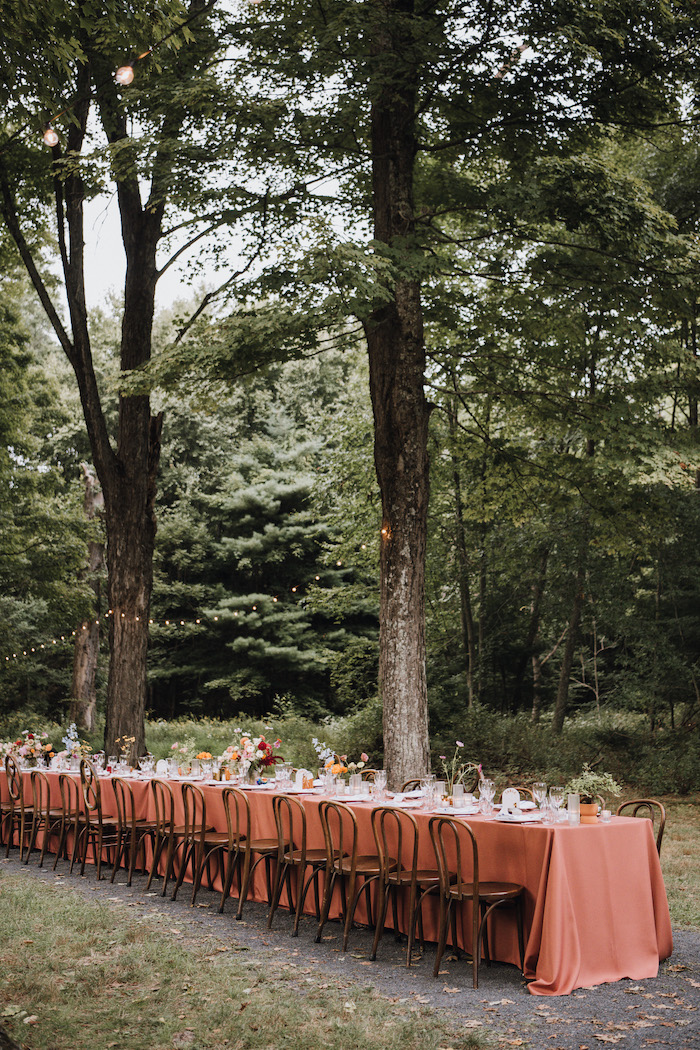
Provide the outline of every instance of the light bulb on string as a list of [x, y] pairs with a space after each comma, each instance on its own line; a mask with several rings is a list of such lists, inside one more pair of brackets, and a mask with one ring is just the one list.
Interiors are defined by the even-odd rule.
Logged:
[[134, 78], [134, 70], [132, 64], [128, 64], [118, 68], [114, 76], [115, 82], [120, 85], [127, 86], [133, 82]]
[[57, 146], [59, 142], [59, 136], [53, 127], [49, 123], [46, 127], [43, 134], [43, 140], [44, 144], [51, 148]]

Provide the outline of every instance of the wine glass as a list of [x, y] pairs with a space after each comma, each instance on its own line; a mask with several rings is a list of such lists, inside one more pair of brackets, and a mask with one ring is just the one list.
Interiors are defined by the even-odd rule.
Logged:
[[542, 782], [537, 782], [533, 784], [533, 794], [534, 800], [540, 809], [541, 809], [544, 802], [547, 797], [547, 793], [548, 791], [546, 783]]
[[559, 812], [565, 796], [565, 792], [563, 787], [553, 787], [555, 786], [549, 788], [549, 798], [555, 818], [555, 823], [559, 818]]

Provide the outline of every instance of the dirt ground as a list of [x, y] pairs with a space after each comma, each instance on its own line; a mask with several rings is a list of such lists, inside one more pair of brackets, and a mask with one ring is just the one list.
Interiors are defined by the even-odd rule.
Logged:
[[[123, 881], [97, 883], [92, 872], [84, 877], [68, 874], [68, 865], [60, 862], [56, 872], [32, 865], [20, 867], [27, 877], [48, 881], [65, 880], [89, 899], [97, 899], [116, 908], [138, 907], [142, 914], [171, 915], [185, 935], [201, 941], [203, 936], [246, 952], [246, 963], [252, 967], [263, 966], [271, 970], [297, 968], [302, 982], [311, 974], [360, 997], [369, 985], [391, 1002], [404, 1002], [452, 1015], [460, 1027], [496, 1036], [500, 1045], [553, 1050], [592, 1050], [605, 1044], [616, 1044], [623, 1050], [671, 1049], [700, 1050], [700, 933], [674, 929], [674, 954], [661, 965], [657, 978], [641, 981], [623, 980], [616, 983], [580, 989], [567, 996], [541, 997], [531, 995], [519, 970], [503, 963], [481, 968], [478, 990], [472, 988], [471, 967], [465, 960], [445, 959], [439, 978], [433, 980], [434, 946], [427, 946], [425, 954], [408, 969], [405, 965], [405, 944], [397, 943], [390, 933], [383, 937], [376, 962], [370, 962], [371, 934], [363, 928], [353, 929], [348, 953], [341, 953], [339, 923], [328, 922], [321, 945], [314, 942], [316, 924], [312, 916], [303, 920], [298, 940], [290, 936], [292, 924], [286, 910], [277, 911], [273, 930], [267, 930], [267, 907], [247, 902], [242, 922], [236, 922], [231, 901], [223, 915], [218, 914], [218, 896], [201, 889], [195, 908], [191, 908], [186, 885], [175, 902], [145, 890], [146, 878], [136, 875], [131, 889]], [[20, 871], [19, 861], [14, 857], [0, 860], [0, 870]]]

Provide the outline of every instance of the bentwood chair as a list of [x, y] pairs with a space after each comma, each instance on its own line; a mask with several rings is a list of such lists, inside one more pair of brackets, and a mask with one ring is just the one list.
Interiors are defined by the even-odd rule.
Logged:
[[23, 858], [25, 838], [28, 833], [33, 816], [32, 806], [25, 804], [22, 773], [16, 761], [11, 755], [7, 755], [5, 761], [9, 801], [3, 809], [3, 820], [7, 829], [7, 840], [6, 857], [8, 857], [15, 833], [17, 831], [21, 862]]
[[272, 864], [278, 854], [278, 837], [253, 837], [250, 804], [246, 792], [241, 789], [230, 787], [226, 796], [228, 825], [232, 836], [232, 848], [228, 851], [226, 861], [226, 870], [219, 911], [223, 912], [226, 900], [231, 891], [234, 875], [238, 873], [239, 891], [238, 906], [235, 918], [240, 921], [255, 870], [260, 863], [264, 864], [268, 902], [272, 900]]
[[[208, 834], [215, 834], [215, 829], [207, 823], [206, 800], [202, 789], [191, 783], [185, 782], [181, 785], [184, 810], [184, 824], [173, 829], [173, 849], [170, 856], [171, 866], [176, 852], [181, 849], [181, 854], [176, 882], [171, 898], [175, 901], [179, 889], [183, 882], [187, 868], [191, 868], [193, 888], [192, 905], [194, 904], [205, 859], [206, 838]], [[210, 875], [209, 881], [210, 887], [212, 883]]]
[[70, 835], [71, 847], [71, 871], [76, 853], [79, 837], [79, 823], [81, 812], [81, 801], [80, 782], [72, 775], [61, 771], [58, 778], [61, 801], [61, 819], [58, 830], [58, 840], [53, 868], [55, 871], [59, 858], [63, 855], [68, 861], [68, 844]]
[[101, 870], [104, 851], [116, 850], [118, 846], [117, 819], [114, 815], [106, 815], [103, 810], [100, 780], [90, 760], [83, 758], [80, 763], [80, 777], [83, 805], [83, 810], [78, 818], [79, 832], [79, 848], [75, 851], [81, 855], [81, 877], [84, 873], [87, 859], [88, 845], [92, 845], [97, 880], [101, 880]]
[[666, 812], [664, 806], [658, 800], [642, 798], [630, 800], [617, 807], [616, 815], [637, 817], [638, 816], [650, 819], [656, 833], [656, 845], [658, 854], [660, 855], [666, 820]]
[[[377, 854], [358, 855], [358, 829], [355, 814], [349, 806], [324, 799], [319, 806], [319, 814], [324, 834], [326, 853], [326, 861], [324, 885], [324, 896], [320, 920], [315, 941], [320, 943], [324, 926], [328, 918], [335, 884], [340, 881], [343, 924], [343, 937], [342, 950], [346, 951], [356, 909], [362, 894], [365, 893], [369, 924], [373, 926], [371, 893], [373, 884], [379, 881], [382, 869]], [[396, 865], [396, 861], [391, 858], [386, 863]]]
[[174, 799], [172, 789], [169, 783], [155, 777], [150, 783], [155, 815], [153, 831], [153, 843], [152, 856], [146, 890], [150, 889], [152, 880], [158, 873], [163, 851], [166, 850], [166, 862], [161, 895], [165, 896], [169, 874], [172, 869], [171, 858], [174, 847]]
[[145, 874], [146, 862], [146, 842], [153, 842], [156, 829], [156, 821], [143, 818], [136, 818], [136, 807], [132, 785], [122, 778], [114, 776], [112, 780], [117, 810], [117, 828], [116, 835], [117, 841], [111, 878], [112, 883], [123, 861], [128, 873], [126, 885], [131, 886], [138, 856], [140, 852], [143, 859], [142, 870]]
[[28, 863], [32, 851], [35, 847], [40, 829], [43, 833], [40, 851], [39, 866], [42, 868], [49, 838], [53, 834], [60, 834], [63, 818], [63, 807], [52, 807], [50, 796], [51, 792], [49, 779], [44, 772], [32, 768], [30, 775], [32, 794], [32, 818], [27, 850], [24, 863]]
[[[268, 919], [268, 928], [272, 927], [273, 918], [280, 901], [282, 890], [286, 883], [289, 911], [295, 915], [292, 936], [297, 936], [301, 916], [308, 891], [313, 883], [316, 919], [320, 920], [320, 904], [319, 881], [326, 867], [326, 848], [312, 849], [307, 848], [307, 821], [304, 806], [298, 799], [287, 795], [275, 795], [272, 800], [273, 811], [276, 825], [278, 846], [276, 875]], [[294, 892], [292, 886], [293, 880], [295, 884]]]
[[[375, 959], [379, 943], [382, 936], [390, 897], [392, 902], [393, 925], [396, 937], [400, 941], [398, 910], [398, 897], [408, 893], [408, 940], [405, 964], [410, 967], [417, 921], [421, 945], [424, 946], [422, 915], [422, 903], [425, 896], [438, 890], [440, 883], [438, 869], [417, 869], [419, 832], [417, 821], [410, 813], [391, 807], [377, 807], [372, 811], [371, 820], [381, 872], [379, 882], [378, 916], [370, 959]], [[408, 864], [404, 858], [410, 858]]]
[[402, 786], [401, 791], [403, 793], [420, 789], [421, 785], [421, 778], [410, 778], [404, 782]]
[[524, 886], [512, 883], [480, 881], [478, 847], [473, 831], [465, 821], [451, 817], [431, 817], [429, 827], [438, 866], [440, 907], [438, 943], [433, 976], [437, 978], [446, 943], [448, 926], [451, 926], [453, 948], [458, 955], [456, 912], [458, 905], [471, 906], [471, 943], [473, 987], [477, 989], [482, 943], [486, 962], [490, 966], [487, 927], [487, 921], [495, 910], [506, 905], [513, 905], [515, 909], [521, 970], [524, 969], [523, 899]]

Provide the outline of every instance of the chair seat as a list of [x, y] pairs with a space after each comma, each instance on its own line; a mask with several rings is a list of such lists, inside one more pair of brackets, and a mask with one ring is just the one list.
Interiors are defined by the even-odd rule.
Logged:
[[[186, 829], [184, 825], [180, 825], [173, 828], [173, 835], [181, 838], [185, 836], [186, 830], [189, 830], [190, 838], [198, 838], [201, 834], [201, 830], [193, 831], [190, 829]], [[216, 829], [212, 826], [207, 826], [204, 833], [207, 835], [216, 831]]]
[[[356, 859], [355, 868], [357, 874], [368, 876], [371, 875], [378, 875], [382, 870], [376, 855], [358, 855]], [[344, 874], [349, 874], [352, 869], [352, 858], [347, 856], [340, 861], [339, 868]], [[396, 870], [397, 866], [397, 862], [392, 859], [387, 859], [387, 866], [389, 870]]]
[[[214, 830], [214, 831], [205, 833], [204, 840], [206, 845], [211, 847], [222, 846], [228, 846], [229, 838], [228, 832], [219, 832]], [[240, 835], [238, 840], [240, 845], [245, 845], [245, 836]]]
[[267, 852], [274, 853], [278, 853], [278, 842], [277, 838], [261, 838], [259, 839], [251, 839], [245, 843], [246, 848], [252, 852], [261, 853]]
[[[517, 884], [479, 881], [479, 899], [488, 903], [494, 903], [516, 898], [524, 892], [524, 886]], [[473, 892], [472, 883], [459, 886], [455, 884], [450, 887], [451, 897], [469, 897]]]
[[[420, 886], [439, 885], [439, 873], [433, 869], [418, 869], [415, 874], [416, 878], [416, 883]], [[392, 881], [401, 885], [411, 886], [412, 878], [412, 872], [409, 870], [402, 870]]]
[[[320, 849], [306, 849], [305, 858], [307, 864], [326, 863], [326, 850], [322, 848]], [[301, 850], [296, 849], [285, 854], [285, 859], [292, 863], [301, 863], [302, 854]]]

